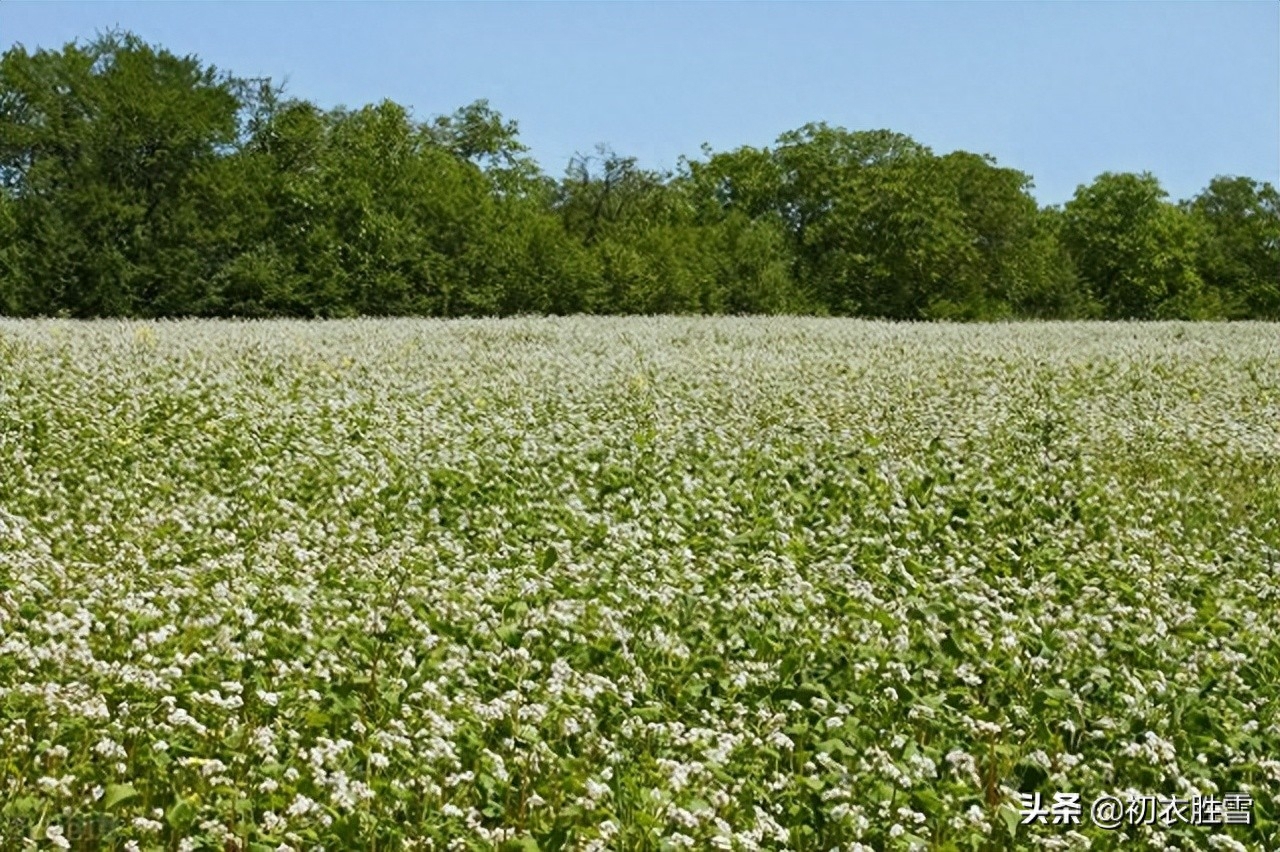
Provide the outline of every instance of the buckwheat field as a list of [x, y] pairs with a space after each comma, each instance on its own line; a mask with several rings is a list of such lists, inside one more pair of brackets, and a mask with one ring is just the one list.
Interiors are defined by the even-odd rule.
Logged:
[[[816, 319], [573, 319], [460, 321], [74, 323], [0, 321], [0, 848], [223, 850], [390, 849], [1277, 849], [1280, 833], [1280, 327], [1261, 324], [1115, 324], [899, 325]], [[1250, 824], [1095, 824], [1088, 803], [1102, 796], [1223, 797], [1248, 797]], [[1081, 818], [1023, 824], [1024, 794], [1080, 794]]]

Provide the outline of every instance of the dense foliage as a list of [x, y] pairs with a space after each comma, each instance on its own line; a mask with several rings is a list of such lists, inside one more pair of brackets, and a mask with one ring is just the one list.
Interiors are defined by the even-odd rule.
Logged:
[[[1280, 847], [1280, 467], [1280, 349], [1271, 324], [896, 324], [813, 318], [568, 318], [240, 322], [0, 321], [0, 848], [97, 850], [650, 849], [942, 850], [1059, 849], [1273, 850]], [[1130, 795], [1252, 797], [1250, 826], [1130, 825], [1019, 825], [1020, 792]]]
[[1198, 197], [1175, 205], [1150, 174], [1103, 174], [1061, 209], [1037, 207], [1028, 175], [966, 151], [940, 155], [902, 134], [811, 125], [781, 135], [774, 147], [710, 151], [668, 173], [648, 171], [607, 149], [576, 159], [561, 180], [544, 175], [519, 142], [516, 127], [481, 102], [423, 123], [394, 103], [327, 111], [285, 95], [268, 81], [240, 79], [120, 32], [55, 51], [13, 47], [0, 58], [0, 312], [16, 315], [171, 316], [501, 315], [519, 313], [819, 313], [911, 319], [1280, 317], [1280, 209], [1275, 188], [1243, 177], [1219, 177]]

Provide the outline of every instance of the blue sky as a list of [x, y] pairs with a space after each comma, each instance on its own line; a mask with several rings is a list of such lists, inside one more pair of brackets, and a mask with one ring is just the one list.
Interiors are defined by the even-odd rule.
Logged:
[[941, 153], [957, 149], [987, 153], [1034, 176], [1039, 200], [1058, 204], [1102, 171], [1152, 170], [1176, 199], [1195, 194], [1216, 174], [1242, 174], [1280, 184], [1280, 2], [1093, 2], [603, 3], [53, 3], [0, 1], [0, 46], [52, 47], [115, 25], [238, 74], [286, 79], [288, 92], [330, 106], [354, 106], [389, 98], [412, 107], [422, 119], [482, 98], [520, 125], [521, 137], [547, 171], [560, 176], [570, 156], [604, 142], [654, 168], [672, 168], [681, 154], [696, 156], [705, 141], [718, 150], [771, 143], [781, 132], [818, 120], [853, 129], [887, 128], [906, 133]]

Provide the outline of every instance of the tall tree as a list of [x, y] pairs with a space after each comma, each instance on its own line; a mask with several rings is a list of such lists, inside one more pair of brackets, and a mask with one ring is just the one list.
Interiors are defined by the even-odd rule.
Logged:
[[1210, 316], [1218, 312], [1211, 293], [1206, 292], [1195, 264], [1203, 236], [1191, 217], [1166, 199], [1167, 194], [1152, 174], [1104, 173], [1088, 186], [1081, 186], [1063, 210], [1062, 237], [1084, 279], [1110, 319], [1193, 318]]
[[1175, 206], [1150, 174], [1103, 174], [1061, 209], [1037, 209], [1028, 175], [966, 151], [939, 156], [906, 135], [886, 130], [854, 131], [815, 122], [781, 135], [771, 148], [744, 147], [683, 162], [675, 172], [651, 171], [605, 147], [574, 160], [561, 181], [544, 175], [519, 139], [518, 126], [482, 100], [422, 123], [395, 102], [328, 111], [285, 95], [268, 80], [244, 80], [119, 32], [55, 51], [12, 48], [0, 56], [0, 311], [14, 314], [325, 316], [368, 314], [482, 315], [527, 312], [812, 312], [907, 319], [1035, 317], [1280, 317], [1280, 201], [1274, 187], [1244, 178], [1217, 178], [1199, 197]]
[[22, 313], [22, 306], [19, 300], [17, 267], [22, 246], [18, 241], [17, 225], [15, 217], [15, 206], [10, 196], [10, 189], [0, 185], [0, 315], [10, 315]]
[[954, 258], [957, 262], [930, 305], [929, 314], [978, 319], [1010, 315], [1021, 292], [1039, 287], [1039, 268], [1034, 264], [1033, 253], [1039, 248], [1034, 241], [1039, 211], [1038, 205], [1029, 193], [1031, 177], [1017, 170], [997, 166], [993, 158], [965, 152], [954, 152], [938, 159], [936, 170], [939, 180], [960, 212], [958, 224], [964, 247]]
[[1280, 319], [1280, 194], [1272, 185], [1243, 177], [1218, 176], [1214, 178], [1205, 190], [1184, 206], [1203, 225], [1206, 235], [1198, 267], [1206, 282], [1220, 292], [1232, 316]]
[[237, 139], [241, 106], [239, 82], [192, 56], [182, 57], [149, 46], [133, 35], [112, 32], [86, 45], [69, 44], [60, 51], [9, 49], [0, 60], [0, 180], [11, 195], [14, 230], [22, 248], [16, 260], [14, 291], [25, 312], [49, 313], [60, 310], [79, 316], [188, 312], [202, 301], [201, 283], [208, 279], [204, 250], [210, 233], [207, 196], [220, 188], [199, 178]]
[[327, 154], [331, 122], [325, 113], [308, 102], [282, 98], [279, 91], [266, 87], [248, 123], [247, 137], [237, 151], [221, 160], [215, 177], [228, 189], [216, 214], [223, 231], [223, 256], [213, 276], [211, 313], [235, 316], [311, 316], [343, 313], [348, 299], [332, 268], [326, 268], [322, 259], [335, 235], [322, 207], [316, 185]]
[[491, 180], [496, 190], [502, 194], [524, 194], [541, 192], [547, 189], [544, 177], [528, 153], [528, 149], [519, 139], [518, 122], [504, 118], [483, 99], [465, 106], [446, 116], [438, 116], [422, 126], [423, 132], [432, 143], [481, 168]]
[[1011, 295], [1014, 314], [1019, 317], [1039, 319], [1095, 319], [1103, 315], [1103, 307], [1093, 296], [1079, 272], [1072, 256], [1063, 243], [1062, 237], [1064, 214], [1061, 207], [1053, 206], [1039, 209], [1027, 259], [1030, 269]]

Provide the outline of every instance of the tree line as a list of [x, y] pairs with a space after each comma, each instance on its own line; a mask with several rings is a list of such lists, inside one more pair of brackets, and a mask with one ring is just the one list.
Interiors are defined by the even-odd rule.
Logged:
[[121, 31], [56, 50], [11, 48], [0, 59], [0, 315], [73, 317], [429, 315], [446, 317], [527, 313], [805, 313], [909, 319], [1094, 318], [1280, 318], [1280, 196], [1272, 185], [1240, 176], [1217, 177], [1195, 198], [1175, 203], [1150, 173], [1103, 173], [1062, 206], [1038, 206], [1029, 175], [968, 151], [938, 154], [900, 132], [848, 130], [818, 122], [782, 134], [771, 147], [702, 152], [670, 171], [652, 171], [604, 147], [575, 158], [561, 178], [545, 175], [519, 140], [517, 126], [481, 101], [423, 122], [395, 102], [329, 110], [287, 95], [270, 81], [236, 77]]

